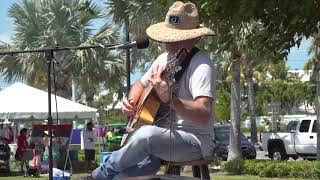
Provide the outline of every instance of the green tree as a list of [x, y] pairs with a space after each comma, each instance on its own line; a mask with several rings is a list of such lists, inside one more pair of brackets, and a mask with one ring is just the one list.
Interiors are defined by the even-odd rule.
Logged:
[[240, 147], [240, 132], [240, 101], [241, 103], [240, 96], [240, 56], [236, 54], [232, 54], [231, 57], [231, 64], [230, 66], [232, 79], [231, 86], [231, 122], [230, 133], [229, 146], [228, 161], [238, 160], [242, 159], [242, 155]]
[[310, 80], [315, 83], [316, 89], [316, 96], [315, 100], [317, 119], [317, 160], [320, 160], [320, 97], [320, 71], [320, 37], [319, 33], [314, 33], [313, 36], [313, 45], [310, 47], [309, 54], [314, 53], [314, 57], [307, 62], [304, 66], [305, 70], [310, 70], [312, 69]]
[[[256, 31], [250, 34], [245, 33], [240, 39], [246, 40], [245, 44], [248, 48], [244, 49], [255, 49], [256, 51], [265, 52], [273, 55], [281, 59], [287, 55], [291, 47], [299, 43], [304, 36], [308, 37], [318, 31], [317, 28], [320, 17], [318, 12], [320, 7], [317, 1], [300, 2], [294, 2], [287, 0], [279, 2], [277, 1], [265, 1], [259, 0], [253, 2], [249, 0], [232, 1], [230, 0], [215, 0], [211, 1], [205, 0], [196, 1], [199, 5], [202, 16], [208, 24], [210, 24], [218, 30], [221, 41], [221, 49], [230, 51], [232, 55], [235, 54], [232, 47], [239, 42], [239, 32], [247, 26], [251, 21], [260, 22], [263, 28], [263, 31]], [[239, 50], [240, 46], [236, 46]], [[240, 51], [240, 57], [242, 52]]]
[[217, 98], [215, 112], [214, 111], [215, 118], [217, 121], [222, 123], [224, 122], [228, 122], [229, 119], [230, 121], [230, 93], [224, 89], [223, 88], [219, 88], [217, 91], [216, 96]]

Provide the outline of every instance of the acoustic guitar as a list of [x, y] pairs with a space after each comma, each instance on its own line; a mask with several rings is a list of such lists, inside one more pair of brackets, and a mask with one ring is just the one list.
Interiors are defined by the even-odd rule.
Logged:
[[[126, 128], [126, 134], [123, 135], [122, 140], [120, 145], [123, 146], [126, 144], [134, 132], [141, 127], [145, 125], [151, 125], [155, 122], [155, 117], [159, 109], [161, 102], [151, 84], [146, 89], [145, 87], [140, 97], [137, 106], [137, 111], [133, 118], [130, 119]], [[169, 87], [172, 87], [175, 83], [175, 74], [181, 70], [182, 70], [181, 64], [186, 58], [188, 54], [187, 50], [184, 48], [182, 48], [171, 58], [168, 61], [164, 70], [161, 75], [161, 78], [168, 83]]]

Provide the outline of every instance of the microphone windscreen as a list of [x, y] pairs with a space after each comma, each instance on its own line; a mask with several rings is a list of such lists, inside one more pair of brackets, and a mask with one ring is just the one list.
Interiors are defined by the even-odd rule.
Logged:
[[146, 36], [139, 38], [136, 40], [136, 43], [137, 49], [143, 49], [148, 47], [149, 45], [149, 38]]

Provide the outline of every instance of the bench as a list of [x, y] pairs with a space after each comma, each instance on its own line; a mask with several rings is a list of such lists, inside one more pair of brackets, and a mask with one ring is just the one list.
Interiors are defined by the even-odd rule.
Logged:
[[164, 161], [162, 164], [166, 166], [165, 171], [166, 174], [176, 175], [180, 175], [180, 170], [181, 166], [192, 166], [193, 177], [201, 178], [202, 179], [206, 179], [210, 180], [210, 175], [208, 167], [208, 165], [212, 163], [212, 161], [208, 160], [196, 160], [192, 161], [176, 162], [172, 162]]

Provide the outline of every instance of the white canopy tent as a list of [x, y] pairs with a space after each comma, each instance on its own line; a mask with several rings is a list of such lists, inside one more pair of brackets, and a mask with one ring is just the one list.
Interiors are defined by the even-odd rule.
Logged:
[[[18, 82], [1, 91], [0, 92], [0, 119], [18, 120], [31, 119], [36, 119], [43, 120], [47, 119], [48, 115], [48, 92], [40, 90]], [[59, 120], [66, 119], [89, 119], [96, 120], [97, 116], [97, 109], [92, 108], [72, 101], [58, 96], [57, 97], [58, 116]], [[52, 103], [51, 101], [52, 117], [54, 119], [56, 119], [56, 103], [54, 95], [51, 95]]]

